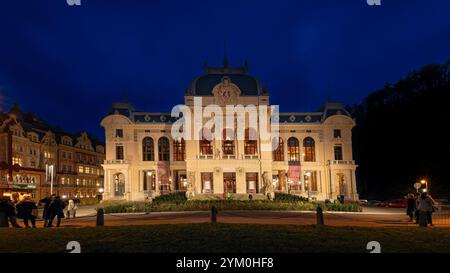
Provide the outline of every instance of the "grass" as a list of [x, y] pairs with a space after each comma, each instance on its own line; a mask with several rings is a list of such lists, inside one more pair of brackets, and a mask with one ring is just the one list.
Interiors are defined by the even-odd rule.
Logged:
[[231, 253], [321, 253], [325, 252], [340, 253], [362, 253], [367, 252], [366, 245], [369, 241], [375, 240], [381, 243], [382, 252], [406, 253], [415, 252], [450, 252], [450, 229], [442, 228], [425, 229], [421, 228], [394, 228], [330, 227], [282, 225], [219, 224], [218, 224], [181, 224], [177, 225], [124, 226], [116, 227], [43, 229], [0, 229], [0, 252], [65, 252], [66, 244], [74, 240], [80, 242], [82, 252], [132, 253], [141, 252], [170, 253]]

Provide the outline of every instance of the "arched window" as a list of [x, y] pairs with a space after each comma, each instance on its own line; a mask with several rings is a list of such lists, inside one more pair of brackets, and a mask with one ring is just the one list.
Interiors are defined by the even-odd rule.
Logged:
[[174, 161], [184, 161], [185, 159], [185, 142], [183, 138], [179, 139], [181, 140], [174, 140], [173, 145], [174, 145], [173, 150], [174, 148]]
[[273, 160], [276, 161], [284, 161], [284, 143], [282, 138], [279, 138], [277, 143], [276, 138], [273, 138], [272, 142], [273, 152]]
[[158, 141], [158, 149], [159, 161], [170, 161], [170, 146], [169, 141], [167, 137], [161, 137]]
[[315, 156], [315, 142], [313, 138], [309, 137], [308, 137], [303, 140], [304, 155], [304, 161], [311, 162], [312, 162], [316, 161]]
[[143, 161], [154, 161], [154, 142], [152, 138], [150, 137], [145, 137], [142, 142], [143, 156]]
[[226, 155], [234, 155], [235, 151], [234, 131], [231, 129], [228, 128], [223, 130], [223, 139], [222, 144], [223, 154]]
[[300, 159], [299, 150], [300, 152], [299, 146], [299, 142], [297, 138], [293, 137], [292, 137], [288, 139], [288, 157], [289, 161], [299, 161]]
[[257, 145], [256, 130], [252, 128], [248, 128], [245, 130], [245, 134], [244, 151], [245, 155], [256, 155], [257, 153]]
[[202, 132], [200, 134], [200, 138], [201, 140], [199, 141], [200, 149], [200, 155], [212, 155], [213, 153], [213, 149], [211, 141], [212, 141], [212, 135], [209, 129], [203, 128]]

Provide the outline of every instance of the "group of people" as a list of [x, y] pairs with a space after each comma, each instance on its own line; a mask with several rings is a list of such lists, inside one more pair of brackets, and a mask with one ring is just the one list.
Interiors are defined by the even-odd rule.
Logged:
[[[413, 223], [414, 219], [416, 224], [420, 224], [421, 218], [426, 218], [426, 223], [428, 225], [433, 226], [432, 218], [432, 214], [435, 210], [435, 202], [431, 196], [425, 192], [421, 194], [418, 193], [414, 194], [410, 193], [407, 197], [407, 214], [409, 217], [409, 221]], [[425, 219], [423, 219], [424, 224], [425, 223]]]
[[8, 197], [3, 197], [0, 201], [0, 211], [3, 215], [5, 224], [7, 227], [9, 222], [13, 228], [22, 228], [17, 222], [17, 218], [22, 219], [25, 227], [29, 228], [31, 222], [31, 227], [36, 228], [36, 220], [38, 217], [38, 205], [43, 205], [43, 211], [42, 218], [44, 221], [44, 227], [52, 227], [56, 217], [56, 226], [59, 227], [61, 223], [61, 219], [65, 217], [64, 210], [67, 206], [67, 218], [76, 217], [76, 213], [78, 200], [71, 199], [67, 201], [62, 200], [60, 196], [53, 194], [40, 200], [37, 205], [29, 196], [25, 196], [22, 201], [21, 201], [16, 204]]

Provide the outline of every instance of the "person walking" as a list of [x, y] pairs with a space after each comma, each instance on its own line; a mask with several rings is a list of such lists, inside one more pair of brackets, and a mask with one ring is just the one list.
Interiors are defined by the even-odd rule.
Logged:
[[29, 221], [31, 221], [32, 227], [36, 229], [36, 217], [34, 213], [37, 209], [37, 207], [35, 203], [31, 200], [29, 196], [26, 196], [23, 200], [16, 205], [17, 213], [17, 217], [23, 220], [25, 227], [29, 228]]
[[65, 217], [64, 214], [65, 203], [61, 200], [60, 196], [54, 196], [48, 207], [49, 218], [48, 223], [46, 227], [52, 227], [53, 220], [54, 220], [56, 216], [57, 220], [57, 227], [60, 227], [61, 221], [61, 219]]
[[407, 208], [406, 213], [409, 217], [409, 222], [411, 222], [413, 221], [416, 209], [416, 200], [413, 193], [409, 193], [407, 197]]
[[52, 200], [52, 198], [56, 197], [56, 194], [52, 194], [50, 197], [46, 197], [40, 200], [39, 202], [40, 206], [42, 203], [44, 206], [43, 213], [42, 217], [44, 221], [44, 226], [45, 228], [48, 224], [48, 223], [50, 216], [48, 209], [49, 206]]
[[71, 199], [68, 201], [67, 212], [67, 217], [69, 220], [72, 214], [73, 219], [74, 218], [76, 218], [76, 212], [78, 208], [77, 204], [76, 203], [73, 199]]
[[9, 197], [4, 197], [3, 204], [2, 206], [7, 218], [11, 224], [14, 228], [20, 228], [22, 227], [18, 225], [16, 215], [15, 207]]
[[418, 202], [419, 218], [419, 223], [425, 227], [426, 227], [428, 223], [430, 226], [433, 226], [432, 219], [432, 215], [434, 208], [435, 201], [425, 192], [421, 194], [421, 195]]

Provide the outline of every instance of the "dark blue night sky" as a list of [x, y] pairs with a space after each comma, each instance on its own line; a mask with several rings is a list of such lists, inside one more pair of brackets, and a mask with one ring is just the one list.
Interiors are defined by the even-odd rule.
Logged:
[[182, 103], [185, 89], [193, 78], [203, 73], [202, 68], [206, 59], [210, 65], [222, 65], [224, 49], [223, 41], [226, 36], [231, 66], [241, 66], [247, 59], [250, 73], [260, 79], [269, 90], [272, 104], [280, 104], [280, 111], [315, 111], [329, 98], [348, 104], [360, 102], [367, 94], [380, 88], [387, 82], [394, 82], [410, 71], [428, 63], [441, 63], [450, 59], [450, 0], [382, 0], [382, 5], [377, 7], [367, 5], [366, 0], [253, 1], [235, 0], [223, 1], [201, 0], [166, 1], [140, 0], [82, 0], [81, 7], [69, 7], [64, 0], [0, 0], [0, 89], [2, 110], [8, 110], [14, 102], [18, 102], [23, 110], [33, 112], [44, 119], [69, 131], [88, 130], [103, 139], [103, 131], [98, 123], [110, 109], [112, 102], [126, 99], [143, 111], [170, 111], [175, 104]]

